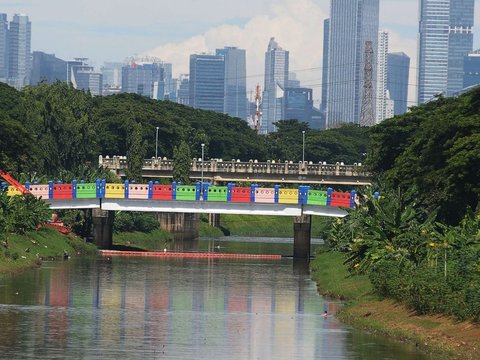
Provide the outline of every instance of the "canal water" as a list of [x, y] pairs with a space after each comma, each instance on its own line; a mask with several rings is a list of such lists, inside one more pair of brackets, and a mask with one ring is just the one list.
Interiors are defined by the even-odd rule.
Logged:
[[[15, 276], [0, 277], [0, 359], [7, 359], [153, 359], [406, 359], [430, 359], [413, 347], [372, 336], [343, 325], [336, 319], [335, 314], [341, 304], [319, 297], [315, 284], [309, 279], [307, 267], [290, 259], [276, 261], [199, 259], [105, 258], [98, 257], [55, 262], [47, 262], [40, 268]], [[200, 252], [205, 248], [238, 247], [240, 242], [218, 242], [207, 241], [199, 243]], [[328, 317], [321, 316], [326, 309]]]

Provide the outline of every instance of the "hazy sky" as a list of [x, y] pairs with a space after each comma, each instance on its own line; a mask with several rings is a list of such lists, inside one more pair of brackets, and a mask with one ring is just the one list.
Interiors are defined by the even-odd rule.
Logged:
[[[323, 20], [329, 16], [329, 0], [244, 0], [240, 1], [222, 0], [127, 0], [83, 0], [79, 1], [57, 0], [0, 0], [0, 11], [8, 14], [10, 20], [15, 12], [29, 15], [32, 25], [32, 49], [56, 54], [60, 58], [86, 57], [98, 68], [106, 61], [121, 61], [133, 55], [153, 55], [174, 64], [174, 75], [188, 72], [188, 60], [191, 53], [214, 52], [215, 48], [227, 46], [237, 46], [247, 50], [247, 73], [249, 90], [253, 90], [257, 81], [263, 86], [264, 54], [270, 37], [274, 36], [282, 48], [290, 50], [290, 68], [302, 82], [303, 86], [314, 88], [314, 99], [320, 99], [323, 34]], [[411, 84], [410, 99], [414, 98], [415, 87], [417, 34], [418, 28], [418, 0], [380, 0], [380, 28], [390, 32], [390, 51], [402, 51], [411, 57]], [[480, 23], [480, 0], [476, 0], [475, 48], [480, 48], [480, 34], [477, 34]]]

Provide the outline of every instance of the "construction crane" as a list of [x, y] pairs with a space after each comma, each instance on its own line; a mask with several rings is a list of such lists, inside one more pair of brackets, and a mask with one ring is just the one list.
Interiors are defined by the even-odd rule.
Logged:
[[261, 103], [261, 91], [260, 86], [258, 83], [256, 87], [255, 99], [256, 109], [253, 124], [254, 124], [254, 128], [257, 134], [259, 134], [260, 128], [260, 123], [262, 114], [260, 109]]
[[0, 178], [2, 178], [6, 180], [6, 182], [7, 182], [14, 187], [20, 192], [25, 195], [26, 194], [30, 194], [30, 192], [24, 185], [19, 182], [14, 178], [7, 172], [1, 169], [0, 170]]

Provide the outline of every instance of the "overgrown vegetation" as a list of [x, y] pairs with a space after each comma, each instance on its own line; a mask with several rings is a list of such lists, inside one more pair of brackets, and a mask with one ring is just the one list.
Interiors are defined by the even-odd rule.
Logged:
[[418, 314], [443, 314], [462, 320], [480, 321], [480, 214], [479, 210], [480, 148], [480, 101], [480, 88], [458, 98], [441, 99], [412, 109], [410, 113], [390, 120], [372, 129], [372, 144], [369, 150], [369, 164], [382, 182], [381, 197], [376, 200], [371, 193], [361, 194], [359, 206], [346, 217], [334, 221], [327, 237], [330, 249], [346, 254], [345, 261], [352, 275], [359, 274], [368, 276], [377, 295], [400, 302]]

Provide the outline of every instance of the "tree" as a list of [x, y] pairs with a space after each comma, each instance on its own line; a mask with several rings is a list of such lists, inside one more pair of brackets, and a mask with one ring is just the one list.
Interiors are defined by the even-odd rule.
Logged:
[[174, 181], [180, 182], [184, 184], [190, 183], [190, 177], [189, 179], [191, 164], [191, 154], [189, 146], [186, 142], [182, 140], [179, 145], [174, 147], [173, 154], [174, 165], [173, 170], [173, 177]]
[[145, 157], [146, 151], [146, 143], [143, 141], [142, 126], [139, 122], [134, 122], [131, 128], [131, 131], [127, 139], [128, 146], [127, 157], [128, 163], [128, 167], [126, 171], [126, 175], [129, 180], [133, 180], [139, 183], [143, 182], [142, 181], [142, 175], [143, 161]]

